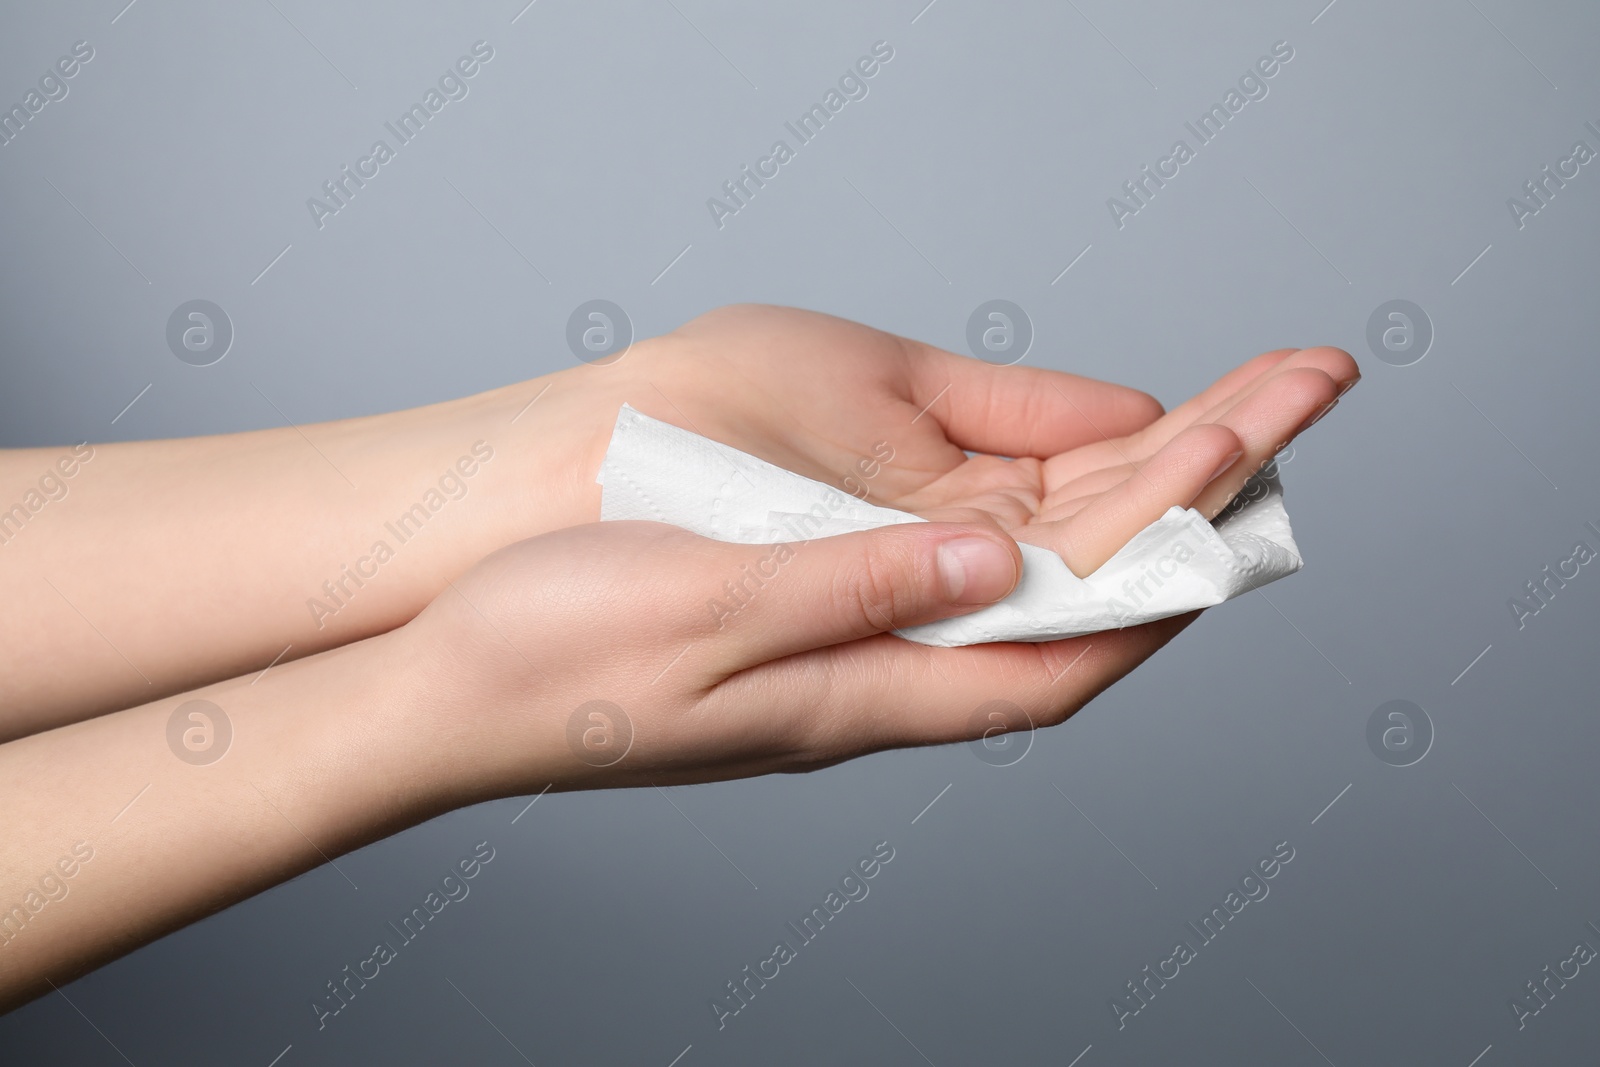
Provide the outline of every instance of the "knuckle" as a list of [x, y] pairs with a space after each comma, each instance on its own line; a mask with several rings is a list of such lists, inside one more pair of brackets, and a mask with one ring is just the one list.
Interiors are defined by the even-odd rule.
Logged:
[[[843, 709], [853, 704], [846, 695], [854, 689], [846, 656], [808, 654], [793, 661], [781, 679], [773, 681], [772, 702], [788, 710], [768, 725], [767, 742], [771, 757], [780, 768], [787, 771], [805, 771], [857, 755], [848, 736], [848, 729], [841, 720], [847, 714]], [[804, 701], [794, 701], [795, 693], [805, 693]]]
[[883, 546], [867, 545], [862, 548], [848, 567], [842, 571], [837, 596], [840, 603], [868, 627], [877, 630], [892, 629], [914, 606], [915, 598], [906, 579], [911, 568], [903, 550]]
[[819, 691], [826, 694], [812, 705], [811, 713], [796, 721], [797, 731], [790, 739], [791, 758], [804, 767], [820, 767], [892, 746], [884, 735], [884, 709], [890, 706], [892, 693], [903, 692], [901, 672], [874, 651], [881, 651], [881, 643], [894, 638], [877, 638], [832, 650], [832, 654], [818, 658]]
[[1093, 675], [1093, 645], [1081, 649], [1077, 640], [1043, 642], [1037, 645], [1038, 655], [1035, 668], [1029, 671], [1022, 688], [1033, 697], [1021, 702], [1038, 728], [1058, 726], [1082, 707], [1095, 692], [1090, 680]]
[[1141, 391], [1137, 393], [1134, 401], [1135, 409], [1141, 418], [1152, 422], [1166, 414], [1165, 406], [1154, 396]]

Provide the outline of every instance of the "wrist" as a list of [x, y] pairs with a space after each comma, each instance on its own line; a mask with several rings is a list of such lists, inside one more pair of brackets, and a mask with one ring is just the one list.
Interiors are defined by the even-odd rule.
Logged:
[[[600, 492], [596, 479], [621, 404], [640, 401], [642, 384], [637, 371], [653, 349], [652, 341], [636, 343], [622, 365], [578, 366], [423, 409], [430, 435], [464, 444], [478, 444], [480, 453], [492, 452], [492, 459], [481, 463], [482, 475], [471, 491], [486, 498], [479, 506], [483, 529], [493, 528], [493, 536], [480, 536], [469, 564], [494, 548], [541, 533], [599, 520]], [[402, 435], [415, 430], [401, 425], [391, 432]]]
[[214, 703], [228, 720], [232, 746], [215, 765], [221, 779], [231, 780], [247, 803], [266, 796], [297, 829], [287, 844], [298, 848], [300, 832], [333, 857], [458, 807], [436, 738], [429, 735], [419, 669], [388, 633], [359, 641], [201, 691], [196, 696]]
[[343, 507], [325, 518], [320, 537], [329, 547], [311, 549], [317, 562], [307, 567], [300, 618], [311, 622], [314, 634], [287, 635], [298, 647], [312, 651], [346, 644], [405, 624], [481, 558], [503, 546], [546, 531], [598, 519], [599, 497], [593, 478], [610, 432], [598, 433], [592, 384], [562, 372], [447, 401], [328, 425], [317, 443], [356, 489]]
[[[552, 695], [541, 687], [504, 684], [500, 669], [478, 650], [429, 613], [411, 623], [361, 644], [367, 664], [361, 672], [374, 678], [380, 694], [365, 711], [369, 725], [385, 751], [381, 759], [406, 780], [406, 788], [425, 817], [494, 799], [573, 787], [580, 769], [565, 745], [564, 722], [557, 722], [547, 705]], [[458, 624], [468, 615], [481, 622], [478, 607], [464, 603], [454, 590], [442, 594]], [[496, 632], [493, 642], [507, 640]]]

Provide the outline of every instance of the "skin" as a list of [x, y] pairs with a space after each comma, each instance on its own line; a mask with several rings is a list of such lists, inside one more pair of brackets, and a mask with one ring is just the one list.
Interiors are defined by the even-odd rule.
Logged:
[[[393, 415], [223, 437], [97, 446], [69, 488], [0, 546], [9, 612], [1, 618], [0, 809], [11, 814], [0, 850], [0, 909], [24, 908], [0, 913], [0, 1009], [20, 1003], [163, 934], [359, 846], [470, 802], [555, 790], [701, 782], [820, 767], [882, 749], [970, 739], [973, 709], [999, 696], [1018, 704], [1037, 727], [1059, 723], [1170, 640], [1193, 615], [1062, 642], [928, 649], [889, 631], [974, 610], [1010, 593], [1021, 569], [1017, 541], [1052, 547], [1085, 575], [1170, 505], [1219, 512], [1251, 473], [1357, 380], [1355, 362], [1337, 349], [1278, 350], [1253, 359], [1171, 414], [1141, 392], [1031, 367], [993, 367], [839, 319], [791, 309], [735, 306], [634, 347], [622, 360]], [[718, 621], [705, 603], [773, 547], [722, 544], [654, 523], [598, 523], [599, 490], [592, 482], [620, 402], [841, 487], [880, 441], [895, 453], [869, 480], [870, 500], [935, 519], [796, 545], [777, 574], [739, 611]], [[481, 440], [494, 456], [319, 629], [304, 603]], [[233, 728], [223, 758], [198, 766], [173, 757], [167, 727], [176, 707], [192, 697], [215, 702]], [[63, 450], [0, 455], [0, 500], [17, 500]], [[605, 737], [631, 736], [625, 756], [604, 766], [580, 743], [594, 699], [614, 705]], [[57, 864], [80, 841], [94, 851], [68, 878]]]
[[[1168, 415], [1151, 396], [1120, 386], [1029, 367], [995, 367], [841, 319], [793, 309], [738, 305], [713, 312], [634, 348], [612, 366], [585, 366], [465, 398], [385, 415], [222, 436], [100, 445], [63, 485], [67, 494], [18, 526], [0, 511], [9, 613], [0, 614], [0, 742], [296, 659], [401, 626], [485, 554], [514, 541], [598, 518], [595, 476], [621, 402], [806, 475], [840, 486], [878, 441], [892, 444], [896, 457], [869, 485], [872, 501], [931, 517], [995, 523], [1021, 540], [1057, 549], [1077, 573], [1085, 575], [1170, 503], [1215, 513], [1260, 463], [1359, 376], [1354, 361], [1338, 349], [1279, 350], [1258, 356]], [[420, 535], [402, 545], [387, 528], [470, 453], [477, 441], [494, 451]], [[68, 453], [58, 448], [0, 452], [0, 509], [22, 501]], [[347, 577], [337, 613], [319, 615], [307, 606], [346, 566], [357, 566], [381, 537], [396, 550], [377, 578], [357, 588]], [[1242, 449], [1230, 471], [1193, 494], [1222, 460]]]

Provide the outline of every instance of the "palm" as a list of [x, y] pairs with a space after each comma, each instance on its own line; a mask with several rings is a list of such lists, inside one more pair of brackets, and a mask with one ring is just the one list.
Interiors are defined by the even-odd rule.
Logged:
[[1250, 476], [1358, 376], [1353, 359], [1337, 348], [1281, 349], [1252, 359], [1168, 414], [1148, 395], [1120, 386], [1027, 366], [996, 367], [850, 322], [796, 309], [741, 305], [702, 316], [662, 339], [663, 345], [633, 371], [646, 380], [628, 391], [648, 410], [802, 474], [927, 518], [995, 521], [1019, 540], [1054, 548], [1080, 576], [1089, 573], [1170, 506], [1192, 506], [1210, 517], [1220, 511]]

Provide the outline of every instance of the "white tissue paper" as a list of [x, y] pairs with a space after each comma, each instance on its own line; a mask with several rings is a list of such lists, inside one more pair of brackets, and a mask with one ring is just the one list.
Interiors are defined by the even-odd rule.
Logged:
[[[896, 631], [900, 636], [923, 644], [950, 647], [1001, 641], [1041, 642], [1135, 625], [1215, 605], [1299, 570], [1303, 562], [1292, 536], [1277, 477], [1257, 475], [1218, 520], [1208, 523], [1196, 510], [1173, 507], [1131, 539], [1112, 559], [1086, 578], [1078, 578], [1052, 550], [1020, 544], [1025, 567], [1017, 588], [1004, 600], [970, 614]], [[672, 524], [713, 539], [745, 544], [793, 543], [894, 524], [927, 521], [911, 514], [877, 506], [714, 441], [622, 406], [596, 482], [603, 486], [601, 520], [651, 520]]]

